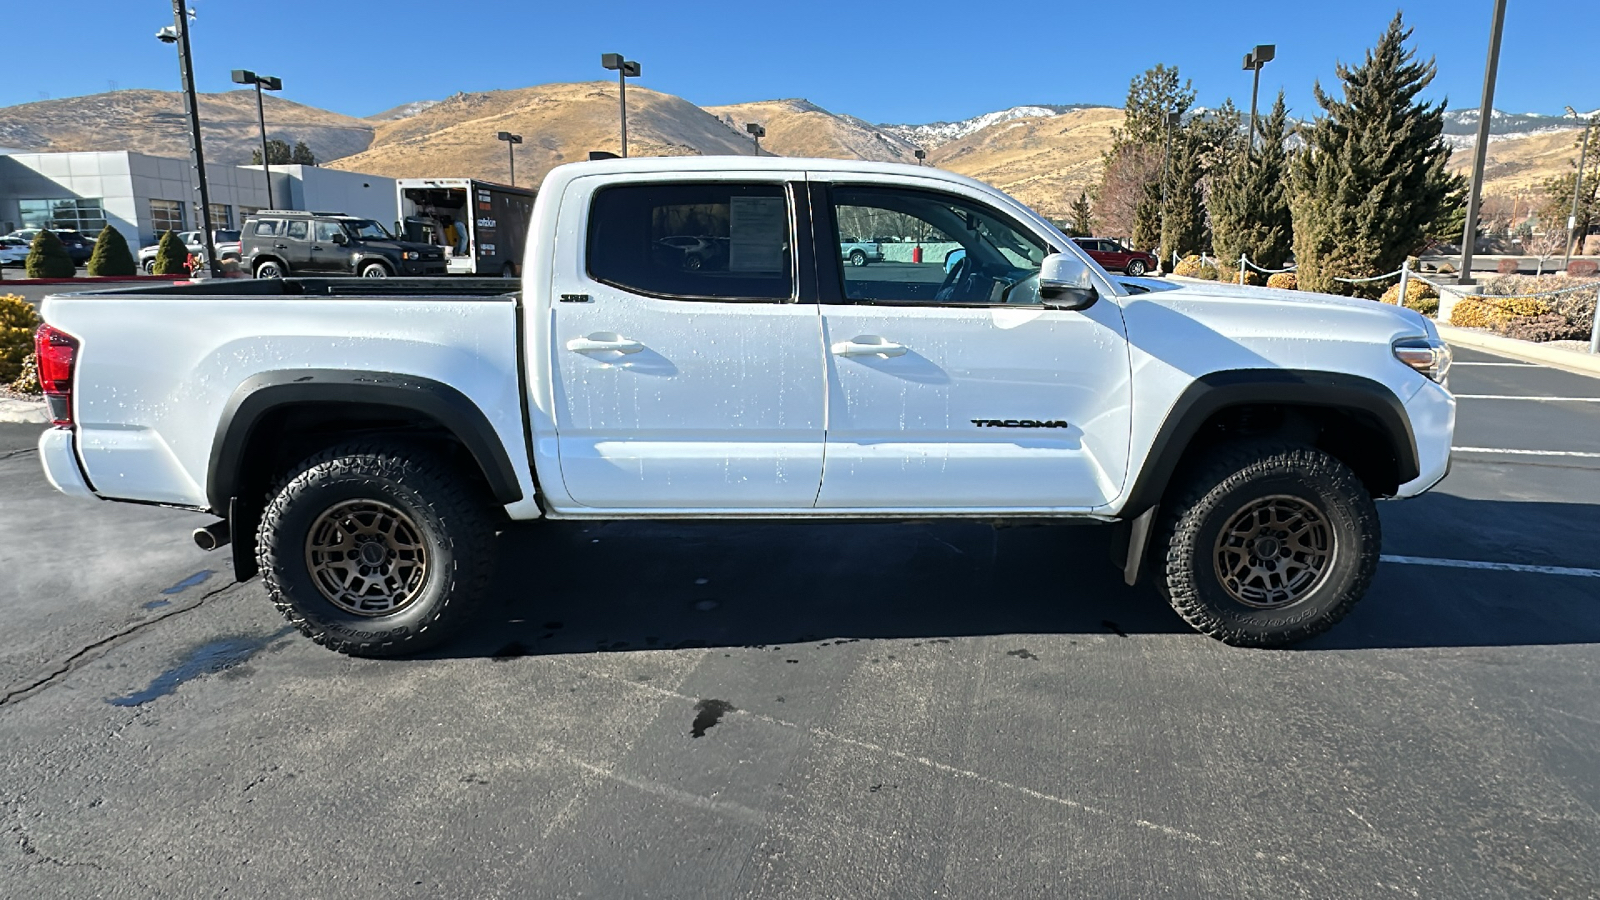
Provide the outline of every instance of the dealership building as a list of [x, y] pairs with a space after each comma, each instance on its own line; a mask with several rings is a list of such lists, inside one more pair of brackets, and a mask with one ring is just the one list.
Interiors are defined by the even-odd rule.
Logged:
[[[106, 224], [118, 229], [133, 247], [152, 245], [166, 231], [198, 230], [201, 225], [193, 167], [187, 159], [168, 158], [127, 151], [47, 153], [0, 152], [0, 234], [23, 228], [71, 229], [94, 237]], [[394, 179], [302, 165], [246, 166], [213, 164], [206, 166], [213, 229], [237, 228], [248, 213], [267, 207], [267, 184], [270, 177], [275, 208], [338, 212], [370, 218], [391, 227], [397, 219], [397, 198]]]

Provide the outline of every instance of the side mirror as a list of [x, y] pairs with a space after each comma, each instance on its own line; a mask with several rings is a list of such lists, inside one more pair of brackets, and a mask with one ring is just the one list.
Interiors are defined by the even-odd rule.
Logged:
[[331, 242], [336, 245], [343, 245], [347, 244], [348, 240], [347, 236], [341, 232], [336, 232], [331, 237]]
[[1050, 308], [1081, 311], [1090, 307], [1097, 301], [1098, 296], [1087, 264], [1075, 256], [1064, 253], [1052, 253], [1042, 261], [1039, 277], [1039, 296], [1043, 305]]

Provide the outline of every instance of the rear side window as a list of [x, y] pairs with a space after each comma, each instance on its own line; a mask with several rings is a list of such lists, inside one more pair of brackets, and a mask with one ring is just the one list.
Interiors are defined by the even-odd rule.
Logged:
[[623, 185], [599, 190], [592, 201], [587, 246], [588, 273], [595, 280], [634, 292], [671, 298], [781, 301], [793, 298], [791, 214], [785, 188], [779, 184], [672, 183]]
[[282, 223], [277, 220], [260, 220], [255, 225], [254, 234], [260, 236], [274, 236], [278, 234]]

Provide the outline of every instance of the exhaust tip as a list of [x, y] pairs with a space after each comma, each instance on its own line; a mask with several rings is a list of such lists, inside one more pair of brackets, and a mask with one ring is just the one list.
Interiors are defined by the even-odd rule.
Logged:
[[222, 520], [205, 527], [197, 529], [193, 532], [193, 538], [197, 546], [204, 551], [212, 551], [226, 545], [230, 542], [230, 533], [229, 524], [226, 520]]

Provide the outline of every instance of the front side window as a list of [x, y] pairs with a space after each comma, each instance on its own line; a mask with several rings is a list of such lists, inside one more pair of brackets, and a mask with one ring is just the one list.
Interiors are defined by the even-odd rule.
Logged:
[[319, 243], [324, 242], [331, 242], [336, 234], [342, 234], [343, 231], [339, 223], [324, 221], [320, 221], [315, 224], [315, 238]]
[[299, 240], [307, 240], [309, 232], [309, 223], [305, 220], [292, 220], [287, 223], [286, 234], [289, 238]]
[[791, 218], [785, 187], [773, 184], [706, 183], [626, 184], [599, 190], [593, 198], [589, 218], [587, 265], [590, 278], [627, 290], [667, 298], [782, 301], [793, 298]]
[[344, 221], [343, 226], [351, 238], [357, 240], [386, 240], [393, 238], [384, 226], [373, 220]]
[[1055, 249], [993, 208], [965, 198], [923, 190], [837, 185], [832, 188], [834, 216], [839, 234], [874, 234], [901, 245], [880, 264], [840, 267], [845, 299], [865, 303], [1037, 304], [1037, 277], [1043, 258]]

